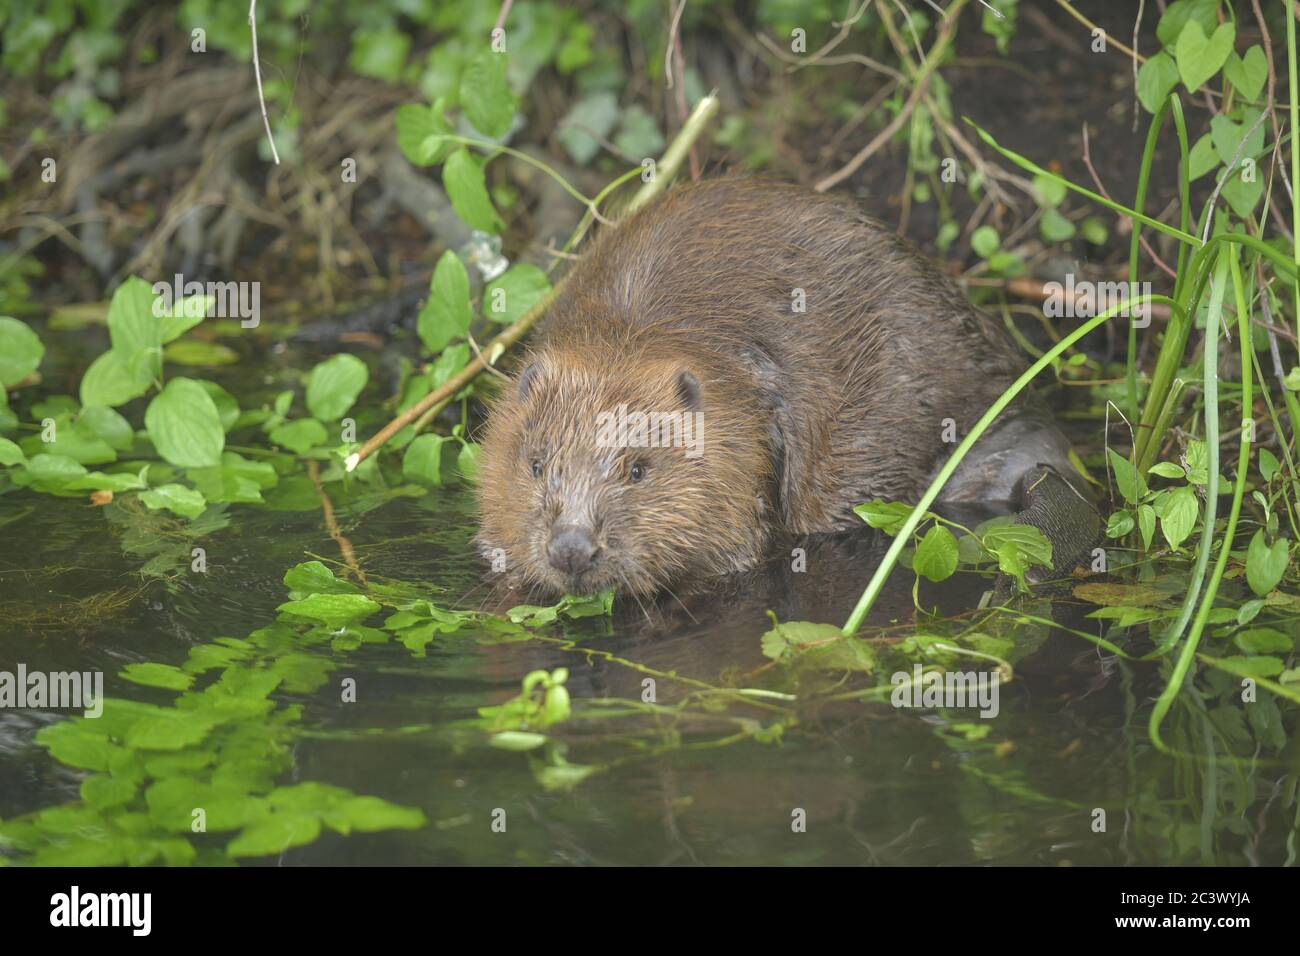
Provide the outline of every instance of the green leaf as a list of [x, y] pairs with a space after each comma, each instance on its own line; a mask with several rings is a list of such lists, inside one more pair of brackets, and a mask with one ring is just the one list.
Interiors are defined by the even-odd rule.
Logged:
[[410, 49], [411, 39], [409, 35], [391, 25], [376, 29], [359, 29], [352, 33], [352, 44], [348, 62], [356, 73], [395, 84], [399, 82]]
[[1101, 218], [1094, 216], [1089, 216], [1083, 222], [1080, 230], [1085, 240], [1094, 245], [1102, 245], [1106, 243], [1109, 237], [1108, 229]]
[[777, 622], [774, 613], [768, 612], [774, 623], [773, 629], [765, 634], [760, 641], [764, 655], [776, 659], [791, 649], [797, 650], [807, 645], [841, 640], [842, 636], [835, 626], [823, 623], [795, 621], [785, 622]]
[[1265, 596], [1273, 590], [1281, 580], [1288, 564], [1289, 556], [1288, 542], [1280, 537], [1270, 548], [1267, 543], [1262, 529], [1255, 533], [1248, 547], [1246, 565], [1247, 582], [1256, 595]]
[[329, 568], [319, 561], [314, 560], [298, 564], [285, 573], [283, 582], [291, 592], [304, 595], [358, 593], [360, 589], [350, 582], [338, 579]]
[[1124, 499], [1131, 504], [1135, 504], [1147, 494], [1146, 482], [1131, 463], [1112, 449], [1107, 448], [1107, 455], [1115, 475], [1116, 483]]
[[1259, 98], [1267, 79], [1267, 58], [1260, 45], [1252, 45], [1242, 57], [1233, 52], [1228, 58], [1224, 68], [1224, 75], [1241, 94], [1245, 100], [1252, 101]]
[[607, 140], [620, 116], [617, 99], [613, 93], [608, 91], [598, 91], [589, 94], [577, 101], [560, 121], [558, 138], [572, 159], [580, 165], [586, 165], [597, 155], [601, 147], [599, 140]]
[[41, 435], [32, 435], [20, 440], [20, 445], [28, 455], [35, 455], [43, 450], [51, 454], [66, 456], [84, 465], [108, 463], [116, 460], [116, 452], [108, 443], [99, 438], [86, 426], [68, 421], [62, 415], [56, 420], [55, 441], [44, 442]]
[[1270, 482], [1276, 477], [1279, 472], [1279, 463], [1277, 458], [1267, 449], [1261, 448], [1259, 452], [1259, 467], [1261, 475], [1266, 482]]
[[263, 503], [258, 484], [232, 468], [223, 465], [188, 469], [186, 475], [209, 503]]
[[237, 400], [226, 390], [216, 383], [205, 380], [198, 380], [198, 384], [207, 392], [212, 399], [218, 411], [219, 417], [223, 430], [228, 432], [234, 427], [240, 416], [240, 410]]
[[1146, 551], [1150, 549], [1156, 525], [1156, 514], [1153, 508], [1147, 504], [1141, 504], [1137, 510], [1137, 522], [1143, 541], [1143, 546]]
[[491, 746], [510, 751], [526, 751], [535, 749], [545, 744], [548, 739], [547, 735], [521, 731], [504, 731], [493, 735], [489, 741]]
[[115, 492], [121, 492], [146, 488], [147, 484], [137, 475], [118, 473], [108, 474], [101, 472], [93, 471], [80, 478], [67, 483], [62, 489], [66, 491], [85, 491], [108, 490]]
[[1195, 143], [1189, 155], [1189, 170], [1190, 180], [1194, 181], [1217, 167], [1220, 162], [1210, 133], [1205, 133]]
[[515, 100], [506, 82], [508, 59], [505, 54], [485, 50], [479, 54], [465, 67], [460, 84], [459, 98], [466, 117], [475, 128], [489, 138], [498, 139], [508, 132], [515, 109]]
[[478, 471], [478, 464], [482, 447], [478, 443], [465, 442], [458, 453], [457, 460], [457, 465], [460, 475], [467, 480], [472, 481], [476, 479]]
[[12, 317], [0, 316], [0, 388], [10, 386], [20, 381], [36, 370], [44, 353], [44, 347], [36, 333], [24, 323]]
[[1205, 442], [1197, 439], [1190, 439], [1183, 456], [1188, 482], [1197, 485], [1205, 485], [1208, 480], [1208, 448]]
[[1234, 46], [1235, 38], [1235, 26], [1231, 20], [1220, 24], [1208, 38], [1200, 22], [1191, 19], [1180, 32], [1175, 47], [1175, 57], [1180, 77], [1189, 91], [1194, 93], [1223, 67]]
[[614, 140], [614, 145], [626, 156], [634, 159], [655, 158], [662, 152], [665, 142], [658, 128], [655, 118], [639, 105], [630, 105], [623, 113], [619, 131]]
[[1033, 565], [1053, 568], [1052, 544], [1042, 532], [1032, 525], [1011, 523], [998, 525], [988, 529], [983, 535], [984, 546], [1001, 559], [1012, 549], [1022, 556], [1026, 566]]
[[35, 738], [37, 743], [49, 750], [50, 754], [62, 763], [81, 769], [107, 771], [113, 755], [119, 750], [105, 735], [96, 732], [82, 720], [64, 720], [39, 729]]
[[1067, 188], [1061, 180], [1053, 176], [1037, 175], [1033, 181], [1033, 186], [1038, 196], [1040, 204], [1044, 209], [1057, 208], [1064, 200], [1067, 193]]
[[442, 161], [456, 144], [444, 138], [454, 131], [443, 115], [443, 101], [439, 100], [431, 106], [409, 104], [399, 107], [394, 116], [399, 149], [412, 164], [419, 166], [431, 166]]
[[958, 562], [958, 551], [956, 539], [948, 529], [939, 525], [934, 525], [926, 533], [917, 546], [913, 560], [913, 568], [916, 573], [932, 581], [943, 581], [955, 572]]
[[487, 285], [483, 300], [484, 317], [503, 324], [513, 324], [547, 294], [551, 287], [550, 281], [541, 269], [529, 263], [518, 263], [510, 267], [500, 276]]
[[27, 462], [24, 471], [13, 476], [15, 483], [25, 486], [29, 484], [37, 491], [55, 491], [69, 483], [85, 476], [88, 472], [82, 465], [65, 455], [42, 453], [31, 456]]
[[380, 605], [364, 595], [352, 594], [315, 594], [301, 600], [287, 602], [277, 607], [278, 611], [318, 621], [330, 627], [336, 628], [349, 623], [362, 620], [380, 609]]
[[153, 510], [165, 509], [188, 519], [195, 519], [206, 508], [206, 500], [200, 492], [183, 485], [171, 483], [140, 493], [140, 499], [147, 507]]
[[1049, 242], [1063, 242], [1075, 236], [1076, 229], [1073, 223], [1054, 208], [1049, 208], [1044, 211], [1040, 221], [1040, 231], [1043, 238]]
[[972, 250], [982, 258], [989, 259], [1000, 247], [1000, 237], [994, 228], [986, 225], [976, 229], [972, 235], [970, 241]]
[[215, 367], [233, 364], [239, 361], [240, 355], [229, 347], [219, 343], [196, 340], [187, 340], [172, 343], [164, 347], [163, 355], [166, 360], [182, 365], [196, 367]]
[[403, 458], [402, 469], [404, 478], [424, 484], [436, 486], [441, 484], [441, 454], [444, 443], [449, 439], [445, 436], [430, 434], [421, 434], [414, 439], [407, 448]]
[[112, 346], [131, 378], [136, 381], [143, 379], [150, 382], [161, 377], [162, 363], [162, 322], [154, 313], [155, 304], [158, 300], [149, 284], [133, 275], [119, 286], [111, 299], [107, 320]]
[[360, 832], [374, 832], [393, 829], [415, 830], [423, 827], [427, 822], [424, 814], [420, 810], [401, 806], [373, 796], [354, 796], [339, 801], [333, 806], [322, 812], [322, 820], [332, 828], [345, 834], [354, 830]]
[[1169, 462], [1160, 462], [1150, 468], [1147, 473], [1173, 479], [1180, 479], [1185, 478], [1186, 474], [1183, 468], [1179, 465]]
[[8, 439], [0, 437], [0, 466], [10, 466], [18, 464], [23, 464], [28, 460], [18, 445]]
[[320, 821], [315, 815], [275, 812], [267, 818], [248, 827], [237, 837], [228, 844], [226, 850], [230, 856], [263, 856], [277, 854], [288, 848], [312, 843], [319, 835], [321, 827]]
[[141, 685], [172, 690], [187, 690], [193, 682], [193, 676], [174, 666], [157, 663], [137, 663], [129, 665], [121, 671], [119, 677]]
[[89, 406], [82, 409], [78, 417], [77, 426], [78, 430], [88, 431], [118, 451], [129, 451], [133, 445], [135, 433], [129, 422], [121, 415], [110, 408], [102, 406]]
[[443, 168], [443, 182], [444, 188], [456, 212], [465, 223], [474, 229], [493, 234], [501, 232], [504, 228], [504, 224], [495, 211], [487, 191], [484, 170], [465, 148], [453, 152], [446, 161]]
[[[913, 506], [902, 503], [886, 502], [879, 499], [857, 506], [852, 510], [871, 527], [880, 530], [889, 536], [896, 536], [901, 530], [904, 524], [914, 510]], [[930, 517], [928, 512], [924, 517]]]
[[203, 740], [215, 725], [215, 720], [212, 716], [191, 710], [172, 709], [155, 716], [145, 717], [132, 724], [125, 734], [125, 744], [132, 749], [174, 751], [196, 744]]
[[133, 780], [112, 776], [92, 776], [83, 780], [80, 787], [81, 798], [88, 807], [101, 810], [123, 805], [131, 801], [136, 794], [137, 786]]
[[204, 294], [184, 297], [174, 303], [171, 310], [159, 317], [160, 329], [160, 342], [164, 344], [174, 341], [187, 331], [202, 322], [215, 305], [214, 297]]
[[1178, 69], [1173, 58], [1163, 51], [1151, 57], [1143, 64], [1138, 73], [1137, 88], [1138, 99], [1147, 111], [1154, 114], [1165, 100], [1176, 84], [1179, 77]]
[[1160, 525], [1162, 533], [1172, 549], [1177, 550], [1195, 527], [1199, 511], [1197, 496], [1190, 486], [1184, 485], [1169, 492], [1160, 513]]
[[341, 352], [315, 366], [309, 376], [306, 391], [306, 403], [309, 410], [316, 419], [327, 421], [338, 421], [349, 410], [368, 381], [368, 369], [364, 362], [355, 356]]
[[1200, 24], [1205, 34], [1212, 32], [1217, 23], [1217, 14], [1218, 0], [1175, 0], [1166, 10], [1157, 24], [1157, 37], [1163, 46], [1170, 49], [1174, 48], [1183, 29], [1190, 20]]
[[417, 322], [418, 333], [422, 342], [431, 352], [440, 353], [453, 338], [466, 338], [472, 317], [469, 281], [465, 266], [453, 251], [447, 249], [440, 258], [431, 279], [429, 296], [419, 314]]
[[206, 390], [194, 380], [176, 377], [150, 402], [145, 414], [145, 426], [156, 450], [165, 461], [179, 467], [197, 467], [219, 464], [225, 441], [225, 435], [216, 406]]
[[271, 814], [265, 798], [251, 795], [239, 786], [228, 783], [212, 783], [195, 780], [188, 774], [158, 781], [149, 787], [145, 795], [151, 821], [165, 830], [173, 832], [188, 832], [194, 823], [194, 810], [203, 810], [206, 832], [220, 832], [238, 829], [266, 818]]
[[279, 425], [270, 432], [269, 437], [273, 442], [298, 454], [304, 454], [312, 448], [324, 444], [328, 438], [328, 432], [322, 424], [313, 418], [307, 418], [292, 421]]
[[[1241, 122], [1236, 122], [1223, 115], [1212, 117], [1210, 136], [1216, 152], [1220, 160], [1225, 166], [1233, 161], [1240, 147], [1241, 153], [1238, 163], [1247, 158], [1259, 156], [1264, 151], [1265, 141], [1264, 125], [1254, 126], [1262, 111], [1252, 108], [1243, 109]], [[1238, 174], [1242, 171], [1238, 169], [1233, 172]], [[1245, 139], [1245, 146], [1240, 145]]]
[[1237, 623], [1244, 626], [1253, 620], [1265, 606], [1265, 600], [1256, 598], [1245, 602], [1238, 610], [1237, 617]]
[[1271, 677], [1282, 673], [1285, 667], [1283, 660], [1272, 656], [1229, 656], [1215, 660], [1216, 664], [1231, 672], [1240, 676], [1255, 677]]
[[111, 349], [96, 357], [84, 374], [80, 386], [80, 399], [83, 406], [116, 407], [144, 394], [154, 380], [143, 363], [132, 369], [124, 359], [121, 352]]
[[1234, 642], [1243, 651], [1249, 654], [1263, 654], [1275, 652], [1283, 654], [1289, 653], [1293, 649], [1295, 642], [1291, 636], [1273, 628], [1265, 627], [1259, 627], [1241, 631], [1234, 636]]
[[1237, 216], [1242, 219], [1250, 219], [1262, 195], [1264, 184], [1257, 173], [1254, 181], [1245, 180], [1239, 173], [1235, 172], [1226, 179], [1221, 192], [1222, 197]]

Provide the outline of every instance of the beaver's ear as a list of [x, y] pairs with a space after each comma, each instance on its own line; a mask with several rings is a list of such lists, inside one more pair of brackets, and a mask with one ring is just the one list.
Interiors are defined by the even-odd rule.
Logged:
[[518, 398], [526, 398], [539, 380], [543, 370], [541, 362], [536, 360], [527, 365], [519, 374], [517, 385]]
[[685, 410], [690, 411], [699, 410], [701, 403], [701, 384], [693, 372], [687, 369], [682, 369], [677, 372], [674, 381], [674, 386], [678, 396]]

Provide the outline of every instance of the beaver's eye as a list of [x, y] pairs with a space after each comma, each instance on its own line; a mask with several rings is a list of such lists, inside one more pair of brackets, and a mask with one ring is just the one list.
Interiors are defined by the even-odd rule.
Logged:
[[540, 477], [542, 473], [542, 462], [538, 459], [533, 459], [531, 463], [531, 472], [533, 477], [536, 478]]
[[638, 482], [642, 480], [645, 474], [645, 467], [642, 463], [638, 462], [632, 465], [630, 471], [630, 478], [632, 482]]

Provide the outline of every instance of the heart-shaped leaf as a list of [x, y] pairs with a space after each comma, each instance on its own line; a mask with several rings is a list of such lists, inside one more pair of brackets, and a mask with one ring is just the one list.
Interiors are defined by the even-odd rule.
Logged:
[[1230, 22], [1220, 24], [1208, 38], [1199, 21], [1191, 20], [1181, 29], [1175, 49], [1175, 57], [1180, 77], [1190, 92], [1195, 92], [1222, 68], [1233, 49], [1235, 38], [1235, 26]]
[[1244, 56], [1238, 56], [1235, 52], [1230, 55], [1224, 67], [1224, 75], [1241, 94], [1244, 99], [1252, 101], [1258, 98], [1267, 80], [1267, 61], [1265, 53], [1259, 45], [1249, 47]]

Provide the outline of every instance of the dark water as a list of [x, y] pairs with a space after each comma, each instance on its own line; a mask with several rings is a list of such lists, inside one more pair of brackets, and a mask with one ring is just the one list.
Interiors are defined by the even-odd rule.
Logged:
[[[922, 591], [921, 605], [956, 617], [935, 620], [915, 610], [905, 568], [870, 619], [881, 650], [917, 631], [940, 635], [967, 629], [1014, 638], [1024, 654], [992, 720], [967, 712], [926, 713], [840, 697], [873, 681], [847, 672], [777, 673], [760, 650], [770, 608], [781, 619], [842, 623], [879, 556], [878, 542], [857, 540], [813, 545], [807, 574], [791, 574], [783, 562], [725, 590], [618, 608], [615, 616], [563, 621], [520, 643], [484, 643], [473, 633], [436, 634], [422, 657], [392, 640], [347, 651], [312, 648], [338, 668], [319, 691], [276, 696], [303, 708], [282, 782], [321, 781], [422, 810], [429, 823], [419, 830], [323, 835], [318, 841], [253, 864], [979, 864], [1277, 863], [1287, 859], [1289, 824], [1275, 785], [1282, 772], [1271, 764], [1209, 759], [1223, 745], [1193, 692], [1185, 692], [1165, 723], [1166, 741], [1191, 753], [1177, 758], [1154, 750], [1145, 725], [1168, 668], [1104, 657], [1088, 642], [1065, 631], [972, 611], [989, 579], [962, 574], [950, 588]], [[170, 546], [130, 506], [12, 492], [0, 496], [1, 669], [104, 671], [108, 695], [166, 704], [174, 696], [117, 677], [130, 662], [184, 663], [192, 646], [268, 626], [287, 597], [283, 572], [315, 556], [336, 564], [340, 556], [309, 496], [281, 500], [286, 510], [229, 505], [228, 523], [204, 536], [208, 573], [193, 574], [182, 560], [169, 582], [138, 571]], [[417, 497], [339, 499], [339, 522], [372, 582], [403, 582], [444, 605], [476, 606], [490, 594], [468, 544], [474, 523], [467, 489], [457, 485]], [[538, 755], [495, 749], [475, 719], [479, 707], [509, 700], [528, 671], [567, 667], [575, 717], [551, 730], [568, 762], [596, 769], [570, 790], [546, 789], [538, 777]], [[0, 709], [0, 820], [77, 800], [82, 773], [61, 765], [33, 740], [36, 730], [66, 714]], [[640, 700], [647, 676], [654, 678], [661, 714], [626, 713], [595, 700]], [[1030, 611], [1097, 634], [1079, 608], [1038, 602]], [[788, 724], [778, 740], [763, 742], [737, 732], [745, 719], [767, 726], [780, 717]], [[691, 680], [718, 688], [765, 687], [795, 698], [754, 698], [701, 691]], [[357, 702], [341, 704], [337, 680], [356, 678]], [[267, 372], [262, 387], [282, 384]]]

